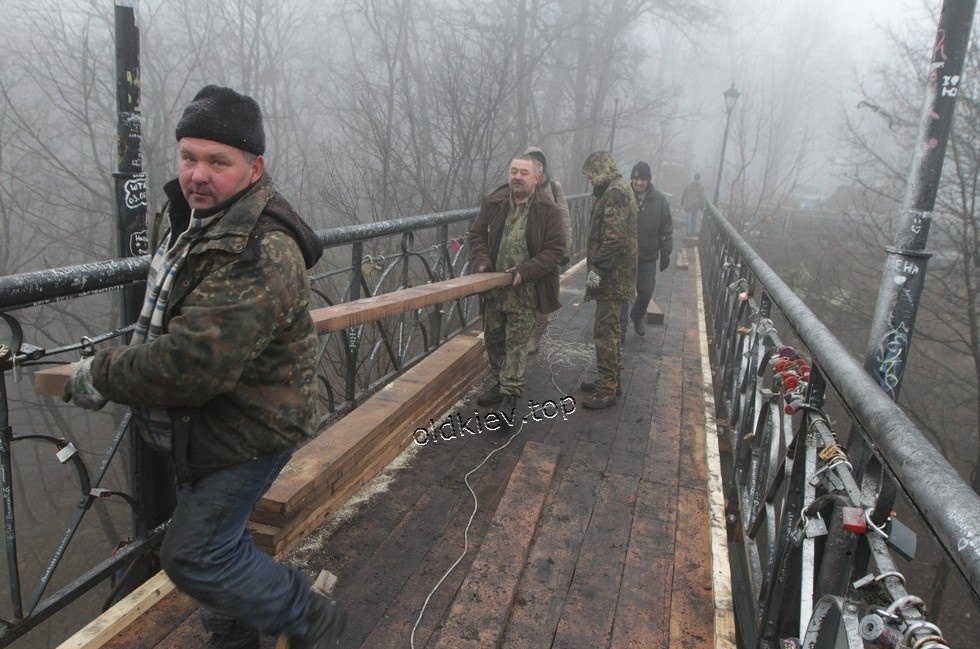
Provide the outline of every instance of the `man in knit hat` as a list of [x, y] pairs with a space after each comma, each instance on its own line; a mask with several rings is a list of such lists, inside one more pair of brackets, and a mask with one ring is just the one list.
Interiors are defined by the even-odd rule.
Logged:
[[[538, 185], [538, 191], [550, 193], [552, 199], [557, 206], [561, 216], [562, 225], [565, 236], [565, 247], [563, 256], [559, 263], [560, 266], [565, 266], [569, 262], [572, 245], [572, 235], [569, 209], [562, 186], [558, 181], [553, 179], [548, 169], [547, 160], [544, 153], [540, 148], [532, 146], [524, 150], [524, 155], [528, 155], [542, 164], [543, 176]], [[549, 314], [539, 311], [528, 342], [527, 352], [530, 356], [538, 352], [540, 340], [548, 328]]]
[[672, 251], [673, 239], [673, 228], [670, 208], [667, 198], [651, 184], [651, 168], [646, 162], [640, 161], [635, 164], [631, 173], [631, 186], [638, 206], [637, 225], [637, 244], [638, 248], [636, 289], [637, 295], [630, 311], [628, 302], [623, 305], [620, 318], [621, 328], [624, 336], [628, 322], [628, 318], [632, 319], [635, 332], [641, 336], [645, 335], [645, 315], [655, 287], [658, 259], [660, 271], [665, 271], [669, 266], [669, 257]]
[[314, 234], [274, 186], [264, 167], [265, 138], [260, 109], [252, 98], [213, 84], [200, 90], [177, 123], [177, 178], [165, 186], [169, 209], [150, 224], [151, 263], [144, 302], [130, 345], [103, 349], [81, 362], [66, 387], [65, 398], [84, 408], [99, 409], [108, 401], [132, 406], [134, 428], [148, 446], [172, 457], [177, 483], [176, 505], [160, 550], [161, 565], [175, 584], [205, 605], [205, 627], [213, 632], [208, 647], [228, 649], [258, 649], [261, 633], [287, 635], [293, 649], [321, 649], [336, 645], [347, 618], [337, 605], [312, 592], [305, 575], [257, 550], [247, 526], [250, 513], [289, 459], [294, 446], [315, 433], [318, 420], [315, 373], [316, 335], [308, 310], [308, 270], [323, 252]]
[[594, 200], [590, 218], [587, 252], [586, 300], [595, 300], [597, 304], [593, 336], [596, 350], [596, 378], [594, 382], [582, 382], [581, 390], [593, 396], [582, 404], [589, 409], [601, 409], [615, 405], [621, 390], [619, 379], [622, 363], [622, 345], [620, 323], [620, 312], [624, 303], [634, 296], [636, 284], [637, 234], [637, 208], [633, 192], [623, 179], [610, 153], [603, 151], [590, 153], [583, 166], [583, 172], [593, 187]]

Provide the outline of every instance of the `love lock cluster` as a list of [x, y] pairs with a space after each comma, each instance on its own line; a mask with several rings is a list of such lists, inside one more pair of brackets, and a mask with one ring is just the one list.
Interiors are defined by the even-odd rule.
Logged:
[[804, 405], [804, 394], [810, 379], [811, 366], [791, 346], [784, 346], [774, 353], [771, 362], [774, 374], [774, 381], [781, 392], [785, 401], [784, 412], [788, 415], [792, 415], [799, 411]]

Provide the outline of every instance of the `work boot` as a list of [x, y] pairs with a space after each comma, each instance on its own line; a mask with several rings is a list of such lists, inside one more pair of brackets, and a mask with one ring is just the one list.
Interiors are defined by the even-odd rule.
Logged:
[[288, 645], [289, 649], [325, 649], [338, 646], [346, 625], [347, 619], [346, 612], [335, 603], [320, 595], [314, 593], [306, 614], [306, 618], [308, 625], [307, 631], [301, 636], [290, 636]]
[[[580, 385], [580, 391], [587, 394], [591, 394], [595, 392], [595, 383], [593, 382], [583, 381]], [[621, 385], [617, 385], [616, 396], [621, 396], [622, 394]]]
[[500, 387], [499, 383], [495, 383], [492, 387], [480, 395], [477, 399], [477, 403], [482, 406], [493, 406], [501, 403], [503, 397], [500, 391]]
[[502, 435], [509, 435], [517, 431], [519, 427], [517, 416], [517, 395], [505, 395], [502, 401], [501, 412], [509, 416], [513, 413], [514, 421], [512, 425], [507, 423], [507, 418], [500, 417], [501, 423], [499, 430]]
[[617, 403], [617, 399], [616, 395], [610, 392], [611, 393], [594, 393], [592, 397], [583, 402], [583, 406], [588, 409], [593, 410], [605, 409], [614, 405]]
[[634, 329], [637, 335], [641, 336], [645, 336], [645, 325], [642, 318], [638, 318], [633, 320]]
[[214, 632], [206, 645], [206, 649], [259, 649], [260, 645], [260, 635], [257, 628], [249, 626], [236, 622], [233, 627], [226, 632]]

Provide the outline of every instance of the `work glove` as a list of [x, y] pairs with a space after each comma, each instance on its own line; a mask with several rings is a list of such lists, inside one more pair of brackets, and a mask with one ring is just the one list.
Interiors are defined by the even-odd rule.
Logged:
[[601, 282], [602, 278], [596, 271], [590, 270], [587, 276], [586, 283], [587, 288], [593, 291], [598, 290]]
[[668, 255], [662, 255], [660, 258], [659, 269], [661, 272], [666, 270], [670, 264], [670, 260]]
[[62, 397], [63, 402], [71, 402], [80, 407], [90, 410], [99, 410], [108, 402], [94, 386], [91, 369], [92, 357], [87, 357], [78, 363], [72, 376], [64, 386]]

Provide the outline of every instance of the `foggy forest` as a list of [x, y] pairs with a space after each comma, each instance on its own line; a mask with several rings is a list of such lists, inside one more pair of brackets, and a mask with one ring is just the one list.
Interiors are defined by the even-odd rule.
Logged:
[[[551, 174], [573, 195], [590, 191], [581, 164], [591, 151], [609, 149], [624, 172], [641, 159], [653, 168], [653, 184], [672, 198], [676, 228], [681, 223], [680, 190], [698, 172], [710, 191], [719, 184], [718, 208], [859, 359], [864, 354], [887, 246], [892, 244], [922, 106], [924, 84], [940, 3], [925, 0], [809, 3], [766, 0], [234, 0], [146, 0], [138, 4], [143, 155], [151, 211], [162, 207], [162, 185], [175, 175], [175, 122], [191, 97], [205, 84], [227, 85], [255, 98], [264, 111], [268, 168], [278, 187], [315, 230], [478, 206], [483, 194], [504, 182], [511, 156], [532, 144], [547, 152]], [[113, 174], [116, 130], [113, 4], [107, 0], [0, 1], [0, 277], [115, 257]], [[975, 21], [931, 233], [928, 275], [899, 403], [975, 491], [980, 489], [980, 227], [976, 196], [980, 173], [980, 64]], [[720, 179], [717, 172], [726, 115], [723, 91], [738, 87]], [[47, 623], [22, 646], [53, 646], [65, 636], [57, 623]], [[949, 571], [926, 567], [923, 588], [943, 593]], [[937, 615], [952, 605], [940, 595], [930, 604]], [[64, 323], [35, 322], [40, 331], [62, 331]]]

